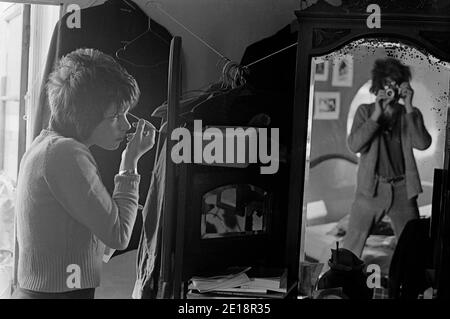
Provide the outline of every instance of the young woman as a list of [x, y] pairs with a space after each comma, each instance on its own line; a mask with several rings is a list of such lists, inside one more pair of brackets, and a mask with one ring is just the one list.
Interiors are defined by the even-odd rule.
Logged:
[[[130, 239], [138, 208], [138, 188], [140, 180], [137, 170], [137, 163], [140, 157], [154, 146], [155, 130], [146, 126], [143, 120], [138, 121], [135, 134], [127, 134], [131, 127], [126, 117], [128, 110], [136, 105], [140, 92], [136, 82], [113, 58], [94, 49], [78, 49], [62, 58], [46, 84], [51, 114], [49, 126], [34, 141], [23, 157], [19, 171], [16, 212], [18, 272], [17, 276], [18, 286], [12, 298], [94, 298], [95, 289], [100, 283], [100, 275], [105, 247], [116, 249], [125, 249]], [[123, 153], [119, 171], [115, 178], [115, 187], [112, 198], [102, 183], [96, 163], [89, 149], [93, 144], [108, 150], [116, 150], [126, 137], [129, 143]]]

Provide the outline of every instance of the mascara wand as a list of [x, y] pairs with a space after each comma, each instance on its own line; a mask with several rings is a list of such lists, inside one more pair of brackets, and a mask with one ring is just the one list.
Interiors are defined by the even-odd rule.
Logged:
[[[153, 129], [157, 132], [160, 133], [160, 130], [156, 128], [153, 124], [148, 121], [144, 119], [141, 120], [144, 120], [146, 126], [148, 126]], [[129, 112], [128, 111], [128, 115], [129, 115], [135, 119], [138, 120], [142, 119], [133, 114]]]

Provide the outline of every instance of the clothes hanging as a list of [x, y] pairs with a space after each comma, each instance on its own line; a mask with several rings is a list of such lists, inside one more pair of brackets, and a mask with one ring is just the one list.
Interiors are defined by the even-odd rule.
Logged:
[[[291, 146], [292, 118], [295, 90], [296, 58], [296, 48], [292, 47], [268, 58], [249, 67], [249, 73], [246, 77], [247, 83], [257, 90], [268, 92], [275, 94], [277, 102], [273, 107], [276, 111], [271, 114], [272, 122], [272, 127], [280, 127], [280, 143]], [[240, 64], [244, 66], [265, 57], [294, 43], [298, 40], [298, 32], [291, 32], [291, 25], [288, 24], [274, 34], [250, 45], [246, 48], [242, 58]]]
[[[279, 128], [280, 156], [280, 162], [289, 162], [292, 139], [293, 111], [294, 106], [296, 67], [297, 49], [290, 46], [298, 41], [298, 32], [292, 32], [290, 23], [272, 35], [250, 45], [246, 48], [242, 58], [240, 64], [244, 66], [249, 65], [249, 72], [246, 76], [247, 84], [252, 86], [257, 91], [272, 96], [271, 106], [267, 114], [271, 117], [270, 127]], [[288, 204], [289, 200], [290, 168], [288, 165], [281, 165], [278, 172], [273, 177], [272, 185], [278, 190], [276, 196], [277, 209], [280, 213], [280, 223], [287, 218]], [[270, 55], [271, 56], [257, 63], [251, 65], [250, 64]], [[274, 55], [271, 54], [287, 47], [291, 47]]]
[[[75, 27], [71, 28], [67, 22], [72, 12], [65, 14], [59, 21], [54, 29], [41, 85], [39, 101], [33, 119], [33, 138], [39, 135], [40, 131], [48, 126], [50, 113], [45, 85], [49, 75], [53, 70], [55, 63], [64, 55], [80, 47], [88, 47], [97, 49], [114, 57], [116, 52], [123, 47], [127, 41], [131, 41], [148, 29], [149, 25], [149, 17], [140, 9], [136, 7], [134, 11], [125, 1], [110, 0], [101, 5], [82, 9], [80, 13], [81, 20], [80, 28]], [[151, 32], [147, 33], [121, 53], [120, 64], [136, 79], [141, 91], [140, 99], [133, 113], [150, 121], [150, 113], [167, 98], [167, 74], [170, 43], [172, 37], [166, 29], [150, 19]], [[121, 155], [126, 143], [123, 143], [116, 151], [107, 151], [95, 146], [90, 149], [98, 165], [103, 182], [108, 191], [112, 194], [114, 183], [113, 179], [120, 164]], [[140, 194], [141, 201], [147, 197], [155, 155], [154, 150], [145, 154], [139, 162], [139, 171], [141, 175]], [[142, 224], [142, 219], [138, 213], [138, 217], [129, 247], [123, 252], [137, 248]], [[115, 255], [121, 254], [116, 251]]]
[[193, 107], [187, 112], [180, 114], [182, 118], [189, 122], [196, 120], [202, 120], [202, 125], [223, 125], [246, 126], [251, 118], [258, 113], [269, 112], [273, 104], [277, 102], [275, 97], [260, 91], [258, 95], [249, 85], [244, 85], [233, 89], [225, 91], [219, 91], [212, 93], [205, 99], [198, 100], [197, 103], [192, 103]]
[[161, 217], [163, 209], [165, 184], [166, 148], [165, 141], [158, 155], [158, 159], [155, 165], [147, 198], [143, 212], [143, 226], [137, 256], [137, 267], [136, 280], [133, 292], [133, 299], [153, 299], [157, 298], [159, 287], [159, 281], [161, 258], [161, 245], [160, 241], [161, 233]]
[[[153, 169], [150, 186], [142, 214], [143, 224], [137, 255], [136, 280], [132, 295], [134, 299], [150, 299], [161, 298], [160, 293], [162, 292], [160, 280], [161, 252], [161, 219], [165, 196], [165, 185], [166, 179], [165, 175], [166, 161], [166, 142], [167, 134], [164, 128], [167, 123], [167, 103], [164, 103], [153, 112], [152, 116], [156, 116], [160, 117], [162, 121], [158, 143], [160, 147], [156, 147], [157, 161]], [[180, 101], [180, 108], [185, 109], [187, 105], [191, 105], [192, 100], [188, 99], [184, 101]]]

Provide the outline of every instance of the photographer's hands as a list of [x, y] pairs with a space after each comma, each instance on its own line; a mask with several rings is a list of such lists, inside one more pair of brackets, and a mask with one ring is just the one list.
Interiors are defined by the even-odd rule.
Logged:
[[[375, 109], [371, 116], [371, 119], [376, 122], [377, 122], [383, 113], [389, 113], [388, 105], [395, 99], [395, 95], [389, 97], [384, 89], [380, 89], [377, 94], [375, 104]], [[409, 82], [403, 82], [399, 87], [399, 95], [404, 101], [405, 108], [407, 113], [413, 112], [412, 99], [413, 99], [414, 91], [411, 86]]]
[[381, 116], [386, 110], [386, 109], [389, 104], [394, 98], [395, 97], [390, 97], [386, 94], [386, 90], [379, 90], [376, 97], [375, 105], [375, 109], [371, 116], [371, 119], [376, 122], [378, 121]]
[[405, 106], [407, 113], [409, 113], [413, 111], [412, 101], [414, 93], [414, 91], [408, 82], [403, 82], [400, 86], [399, 92], [400, 96], [404, 99]]

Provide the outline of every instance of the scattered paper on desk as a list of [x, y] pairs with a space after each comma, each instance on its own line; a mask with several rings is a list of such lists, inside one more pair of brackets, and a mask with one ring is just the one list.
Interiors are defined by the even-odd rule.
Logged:
[[197, 277], [195, 280], [191, 279], [191, 282], [188, 288], [191, 289], [197, 290], [200, 292], [206, 292], [225, 289], [230, 288], [237, 287], [247, 283], [250, 281], [249, 277], [245, 273], [241, 273], [236, 276], [230, 277], [213, 279], [211, 278], [207, 278], [201, 279]]
[[207, 276], [195, 276], [191, 278], [190, 282], [189, 289], [194, 289], [200, 292], [204, 292], [222, 289], [227, 288], [237, 287], [244, 284], [249, 282], [250, 280], [246, 273], [252, 267], [228, 267], [225, 271], [219, 272], [220, 274], [211, 275]]

